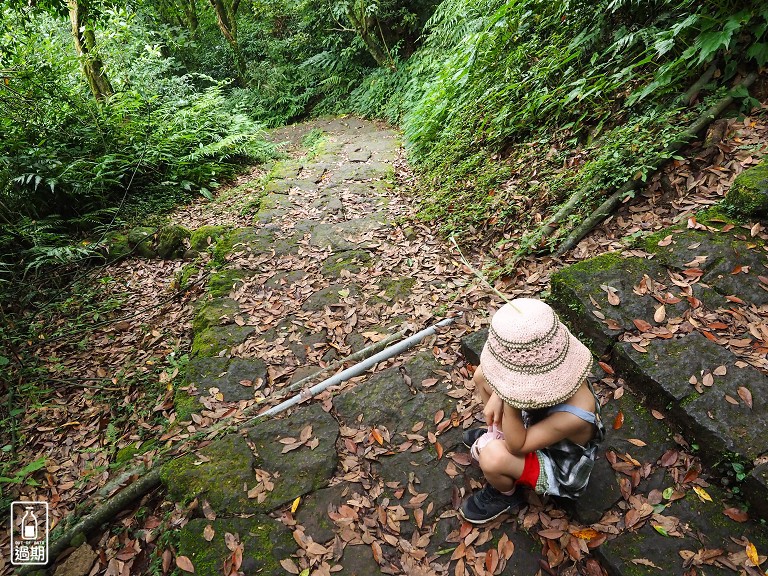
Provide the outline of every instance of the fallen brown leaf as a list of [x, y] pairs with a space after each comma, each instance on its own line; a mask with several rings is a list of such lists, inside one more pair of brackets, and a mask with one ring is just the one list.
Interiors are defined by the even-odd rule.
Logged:
[[195, 569], [193, 564], [189, 558], [185, 556], [176, 556], [176, 566], [181, 570], [191, 573], [195, 573]]
[[727, 516], [734, 521], [742, 523], [747, 521], [749, 517], [747, 513], [739, 508], [730, 507], [723, 510], [723, 514]]
[[753, 400], [751, 391], [743, 386], [738, 388], [738, 395], [750, 409], [753, 407]]

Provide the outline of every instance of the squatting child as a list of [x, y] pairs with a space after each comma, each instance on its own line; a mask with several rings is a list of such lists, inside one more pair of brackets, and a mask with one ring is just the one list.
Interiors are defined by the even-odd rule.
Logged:
[[468, 429], [464, 434], [464, 441], [479, 464], [487, 481], [485, 487], [473, 493], [460, 507], [461, 516], [471, 523], [482, 524], [514, 510], [526, 501], [521, 487], [531, 488], [538, 494], [546, 494], [574, 499], [584, 492], [592, 470], [598, 445], [604, 435], [604, 427], [600, 419], [600, 404], [586, 378], [592, 367], [592, 358], [588, 349], [567, 330], [551, 307], [537, 299], [518, 298], [504, 305], [492, 318], [489, 336], [473, 378], [488, 428]]

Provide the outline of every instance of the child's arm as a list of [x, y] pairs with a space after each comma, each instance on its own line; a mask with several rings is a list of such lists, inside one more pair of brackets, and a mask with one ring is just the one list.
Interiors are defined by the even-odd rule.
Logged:
[[584, 429], [585, 425], [592, 426], [570, 413], [557, 412], [548, 416], [536, 424], [527, 429], [525, 428], [520, 410], [512, 407], [505, 403], [502, 424], [506, 445], [511, 453], [517, 455], [523, 455], [546, 447], [571, 436]]
[[494, 392], [493, 392], [486, 403], [484, 409], [484, 413], [486, 424], [489, 426], [494, 425], [498, 427], [502, 427], [503, 415], [503, 411], [504, 401]]

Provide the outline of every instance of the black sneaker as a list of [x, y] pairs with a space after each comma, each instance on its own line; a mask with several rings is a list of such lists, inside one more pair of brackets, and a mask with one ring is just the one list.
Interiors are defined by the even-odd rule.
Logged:
[[477, 428], [473, 429], [469, 429], [464, 431], [462, 435], [462, 439], [464, 444], [467, 448], [471, 448], [475, 441], [480, 437], [487, 432], [487, 428]]
[[459, 511], [462, 517], [467, 521], [474, 524], [484, 524], [496, 518], [505, 513], [512, 512], [525, 503], [525, 499], [522, 493], [522, 489], [518, 488], [512, 495], [508, 496], [503, 494], [488, 483], [486, 486], [472, 494], [462, 505]]

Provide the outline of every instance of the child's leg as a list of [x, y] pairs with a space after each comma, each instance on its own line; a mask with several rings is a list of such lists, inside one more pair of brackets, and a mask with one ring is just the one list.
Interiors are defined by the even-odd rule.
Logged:
[[503, 440], [495, 440], [488, 443], [480, 452], [479, 464], [487, 481], [495, 488], [502, 492], [509, 492], [513, 490], [517, 480], [522, 476], [525, 469], [525, 458], [510, 453]]

